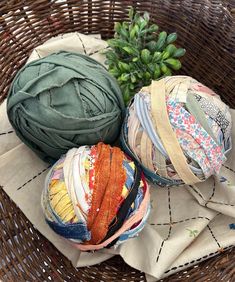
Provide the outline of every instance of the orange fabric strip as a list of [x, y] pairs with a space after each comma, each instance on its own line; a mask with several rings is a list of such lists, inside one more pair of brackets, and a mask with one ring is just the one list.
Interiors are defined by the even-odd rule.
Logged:
[[[119, 205], [122, 192], [126, 179], [126, 173], [123, 165], [124, 153], [120, 149], [116, 147], [112, 148], [107, 145], [103, 144], [102, 145], [101, 151], [106, 149], [103, 147], [109, 147], [109, 157], [106, 153], [98, 157], [97, 165], [95, 163], [95, 168], [99, 171], [95, 176], [95, 182], [94, 189], [96, 197], [96, 200], [92, 201], [92, 205], [95, 204], [92, 208], [93, 212], [92, 213], [93, 220], [91, 226], [88, 227], [91, 232], [91, 240], [86, 243], [93, 244], [99, 244], [106, 235], [108, 231], [109, 226], [116, 215], [117, 210]], [[106, 164], [109, 164], [108, 172]], [[108, 175], [108, 182], [106, 181]], [[103, 179], [104, 176], [105, 182]], [[89, 213], [88, 216], [89, 219]]]
[[110, 174], [110, 160], [111, 148], [109, 145], [105, 145], [101, 143], [98, 143], [97, 148], [97, 157], [96, 161], [94, 165], [95, 176], [95, 180], [94, 185], [90, 209], [88, 213], [87, 222], [88, 229], [91, 230], [91, 228], [97, 215], [103, 199], [103, 196], [105, 192], [109, 180]]

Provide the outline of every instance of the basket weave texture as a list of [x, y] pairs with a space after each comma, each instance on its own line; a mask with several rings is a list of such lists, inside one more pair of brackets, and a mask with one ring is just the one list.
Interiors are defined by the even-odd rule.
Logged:
[[[0, 0], [0, 102], [6, 97], [11, 82], [19, 68], [24, 64], [32, 49], [53, 36], [63, 33], [78, 31], [84, 33], [100, 34], [105, 39], [112, 37], [114, 22], [127, 19], [127, 11], [131, 5], [140, 11], [149, 11], [152, 21], [157, 23], [161, 29], [171, 32], [178, 31], [178, 44], [186, 48], [187, 52], [182, 62], [183, 66], [180, 73], [192, 76], [217, 92], [228, 105], [235, 109], [235, 23], [234, 18], [235, 0], [155, 0], [147, 1], [125, 0], [119, 1], [111, 0]], [[144, 274], [131, 268], [124, 263], [121, 258], [116, 257], [98, 266], [88, 267], [77, 270], [38, 232], [0, 187], [0, 281], [85, 281], [145, 281]], [[231, 249], [212, 258], [195, 266], [167, 278], [162, 281], [235, 281], [235, 251]]]

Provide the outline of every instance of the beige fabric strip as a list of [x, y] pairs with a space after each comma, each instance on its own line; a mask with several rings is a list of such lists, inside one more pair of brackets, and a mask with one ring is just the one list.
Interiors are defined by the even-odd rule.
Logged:
[[154, 171], [155, 170], [153, 164], [153, 155], [152, 157], [153, 149], [153, 144], [150, 138], [148, 136], [147, 138], [146, 146], [147, 148], [147, 162], [148, 166], [147, 167], [152, 171]]
[[168, 116], [167, 111], [165, 99], [166, 92], [165, 87], [165, 83], [163, 79], [158, 81], [153, 81], [149, 88], [151, 95], [151, 108], [154, 124], [164, 146], [166, 150], [173, 165], [181, 179], [187, 184], [194, 184], [200, 182], [200, 179], [195, 176], [190, 169], [188, 165], [185, 157], [174, 132], [172, 129]]
[[141, 145], [140, 147], [140, 151], [141, 161], [144, 165], [145, 166], [147, 167], [148, 164], [147, 159], [147, 153], [148, 155], [147, 146], [147, 136], [145, 132], [143, 132], [140, 145]]
[[133, 150], [133, 151], [139, 160], [140, 160], [141, 156], [140, 149], [141, 151], [141, 145], [140, 147], [142, 135], [143, 134], [143, 130], [140, 130], [138, 127], [138, 131], [136, 135], [135, 146], [135, 150]]
[[157, 172], [160, 176], [164, 177], [169, 178], [166, 167], [166, 160], [165, 158], [157, 148], [155, 148], [155, 154], [156, 152], [155, 159], [156, 164], [155, 164], [157, 167]]
[[140, 123], [138, 119], [137, 118], [133, 118], [134, 116], [134, 114], [130, 120], [129, 118], [129, 122], [128, 127], [129, 128], [128, 135], [128, 142], [133, 151], [136, 156], [137, 157], [138, 157], [137, 150], [138, 150], [136, 140], [138, 132], [139, 126], [140, 128]]
[[140, 148], [141, 148], [140, 152], [141, 156], [141, 160], [144, 165], [145, 166], [149, 169], [151, 170], [155, 170], [154, 169], [152, 162], [152, 143], [147, 134], [146, 134], [144, 130], [141, 139], [141, 144]]
[[186, 103], [187, 99], [187, 93], [189, 89], [190, 85], [191, 78], [190, 77], [184, 78], [178, 78], [177, 76], [173, 78], [172, 77], [173, 82], [170, 86], [168, 85], [170, 82], [166, 84], [166, 89], [167, 93], [171, 93], [171, 97], [178, 99], [179, 102]]

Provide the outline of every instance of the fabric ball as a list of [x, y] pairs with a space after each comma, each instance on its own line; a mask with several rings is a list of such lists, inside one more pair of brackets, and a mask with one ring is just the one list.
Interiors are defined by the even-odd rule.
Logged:
[[9, 119], [19, 138], [44, 160], [51, 162], [56, 160], [69, 149], [83, 145], [91, 145], [96, 144], [100, 141], [111, 143], [115, 141], [119, 134], [123, 116], [124, 104], [120, 89], [116, 81], [100, 63], [85, 55], [61, 51], [32, 62], [26, 65], [19, 71], [14, 80], [10, 89], [7, 104], [7, 110]]
[[144, 87], [134, 98], [128, 107], [127, 114], [122, 130], [122, 143], [125, 150], [141, 164], [146, 175], [151, 181], [161, 186], [167, 186], [185, 184], [194, 184], [203, 181], [212, 175], [218, 173], [222, 165], [226, 160], [226, 154], [231, 150], [231, 128], [232, 124], [229, 109], [214, 92], [191, 77], [183, 76], [173, 76], [164, 78], [158, 81], [153, 81], [149, 87]]
[[47, 176], [45, 184], [45, 188], [42, 195], [42, 205], [46, 220], [49, 225], [56, 233], [72, 242], [76, 248], [86, 251], [91, 250], [95, 250], [120, 244], [128, 239], [137, 235], [143, 228], [150, 211], [149, 188], [139, 167], [117, 147], [112, 147], [103, 143], [92, 146], [83, 146], [71, 149], [54, 164]]

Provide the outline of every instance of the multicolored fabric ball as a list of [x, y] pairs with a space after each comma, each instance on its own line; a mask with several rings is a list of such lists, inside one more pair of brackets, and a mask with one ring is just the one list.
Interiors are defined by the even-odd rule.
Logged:
[[149, 189], [144, 177], [139, 167], [117, 147], [113, 147], [100, 143], [91, 147], [85, 146], [71, 149], [54, 164], [46, 178], [45, 187], [42, 196], [42, 205], [46, 220], [50, 227], [59, 235], [69, 240], [75, 247], [85, 251], [92, 250], [97, 250], [102, 248], [120, 244], [128, 239], [136, 236], [143, 228], [150, 211]]
[[122, 130], [122, 139], [123, 148], [140, 163], [147, 177], [153, 182], [163, 186], [198, 183], [219, 172], [222, 165], [226, 160], [226, 155], [231, 149], [231, 131], [232, 123], [229, 108], [212, 90], [190, 77], [184, 76], [174, 76], [164, 78], [158, 81], [153, 81], [149, 87], [145, 87], [138, 93], [134, 97], [128, 108], [126, 118]]

